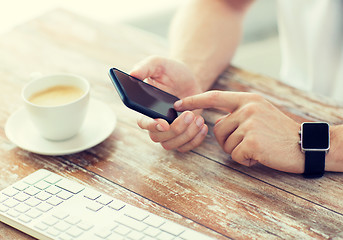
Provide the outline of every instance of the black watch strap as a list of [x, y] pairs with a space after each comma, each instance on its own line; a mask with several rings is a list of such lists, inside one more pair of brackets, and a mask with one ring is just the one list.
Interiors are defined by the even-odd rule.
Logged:
[[323, 176], [325, 171], [325, 158], [326, 152], [324, 151], [306, 151], [305, 154], [305, 170], [303, 174], [304, 177], [307, 178], [318, 178]]

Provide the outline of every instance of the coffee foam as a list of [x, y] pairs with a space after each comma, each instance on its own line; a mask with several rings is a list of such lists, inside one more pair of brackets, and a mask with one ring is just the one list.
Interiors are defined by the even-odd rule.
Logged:
[[72, 102], [77, 99], [81, 97], [85, 92], [81, 89], [77, 87], [68, 85], [58, 85], [38, 92], [34, 94], [28, 99], [31, 103], [42, 106], [57, 106], [66, 104]]

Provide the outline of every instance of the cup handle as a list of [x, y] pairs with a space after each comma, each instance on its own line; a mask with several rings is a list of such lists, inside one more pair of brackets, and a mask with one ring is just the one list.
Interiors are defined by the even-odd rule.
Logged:
[[32, 72], [30, 75], [30, 80], [34, 80], [39, 78], [43, 76], [44, 75], [40, 72]]

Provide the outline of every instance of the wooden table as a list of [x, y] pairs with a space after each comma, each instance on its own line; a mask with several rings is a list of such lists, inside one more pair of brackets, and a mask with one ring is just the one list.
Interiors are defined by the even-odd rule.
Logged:
[[[161, 146], [150, 141], [148, 134], [136, 125], [137, 114], [124, 106], [115, 92], [107, 75], [108, 69], [115, 66], [128, 72], [136, 62], [151, 54], [166, 55], [168, 46], [165, 40], [137, 29], [121, 25], [104, 25], [62, 10], [56, 10], [18, 27], [0, 37], [0, 176], [0, 190], [40, 168], [45, 168], [76, 181], [81, 181], [112, 196], [218, 239], [343, 239], [343, 175], [339, 173], [326, 173], [324, 177], [316, 180], [304, 179], [299, 175], [279, 172], [260, 165], [249, 168], [240, 165], [231, 160], [229, 156], [222, 151], [216, 142], [212, 130], [214, 120], [224, 113], [211, 110], [205, 111], [205, 117], [210, 129], [205, 141], [200, 147], [188, 153], [164, 150]], [[37, 155], [18, 148], [5, 137], [4, 128], [7, 118], [22, 105], [20, 94], [21, 89], [35, 70], [44, 73], [69, 72], [85, 76], [91, 83], [93, 97], [106, 103], [117, 115], [117, 125], [110, 137], [100, 144], [88, 150], [75, 154], [56, 157]], [[288, 87], [270, 78], [254, 74], [232, 67], [218, 79], [214, 89], [256, 92], [263, 95], [278, 106], [283, 111], [298, 121], [311, 120], [324, 120], [334, 124], [343, 122], [343, 110], [326, 99], [316, 97]], [[32, 238], [0, 222], [0, 239], [30, 239]]]

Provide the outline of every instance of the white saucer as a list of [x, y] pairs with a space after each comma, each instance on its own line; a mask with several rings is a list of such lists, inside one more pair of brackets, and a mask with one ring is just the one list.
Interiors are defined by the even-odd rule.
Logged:
[[107, 138], [114, 130], [116, 123], [116, 117], [112, 110], [104, 103], [98, 100], [90, 99], [88, 112], [84, 123], [79, 133], [72, 138], [62, 141], [50, 141], [42, 137], [35, 128], [28, 117], [26, 109], [22, 108], [11, 115], [8, 119], [5, 126], [5, 133], [9, 140], [21, 148], [28, 151], [44, 155], [55, 155], [53, 156], [70, 154], [79, 152], [92, 147], [98, 144]]

